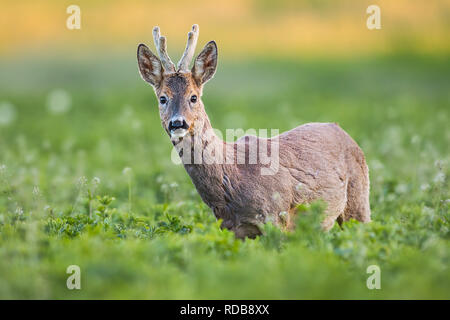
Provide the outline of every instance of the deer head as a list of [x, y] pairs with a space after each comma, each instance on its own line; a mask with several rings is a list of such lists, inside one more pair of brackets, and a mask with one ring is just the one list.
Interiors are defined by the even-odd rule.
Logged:
[[217, 62], [217, 47], [214, 41], [208, 42], [202, 51], [197, 57], [191, 70], [188, 69], [193, 57], [199, 33], [198, 25], [194, 25], [188, 35], [186, 48], [176, 68], [167, 53], [166, 37], [160, 35], [159, 26], [153, 29], [154, 42], [159, 58], [143, 43], [138, 46], [137, 56], [139, 69], [142, 78], [153, 87], [159, 103], [160, 117], [164, 128], [172, 139], [180, 139], [189, 134], [194, 135], [194, 129], [202, 127], [207, 118], [201, 98], [203, 85], [212, 78], [216, 70]]

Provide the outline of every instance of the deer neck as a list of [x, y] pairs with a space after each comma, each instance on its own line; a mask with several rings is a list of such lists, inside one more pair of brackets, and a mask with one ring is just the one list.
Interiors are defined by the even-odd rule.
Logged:
[[226, 151], [226, 143], [221, 138], [217, 136], [212, 127], [209, 119], [205, 112], [203, 118], [203, 123], [194, 129], [194, 135], [189, 137], [188, 143], [190, 144], [191, 158], [183, 158], [183, 163], [186, 169], [187, 170], [200, 175], [203, 173], [211, 174], [217, 171], [222, 171], [224, 161], [221, 161], [221, 155], [224, 156]]
[[[183, 146], [182, 152], [180, 154], [179, 144], [175, 144], [186, 170], [203, 200], [211, 207], [220, 207], [220, 204], [224, 201], [223, 197], [224, 193], [224, 180], [227, 184], [233, 175], [235, 165], [231, 164], [225, 164], [225, 159], [227, 150], [231, 145], [226, 143], [219, 137], [214, 132], [209, 119], [205, 112], [203, 119], [203, 123], [196, 128], [193, 136], [185, 137], [182, 142]], [[220, 151], [222, 154], [222, 161], [220, 157]], [[187, 150], [191, 154], [186, 154]]]

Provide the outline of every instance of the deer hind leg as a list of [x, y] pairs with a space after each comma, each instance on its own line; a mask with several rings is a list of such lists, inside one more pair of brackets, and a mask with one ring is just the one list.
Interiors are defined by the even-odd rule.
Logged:
[[323, 184], [329, 187], [325, 188], [314, 188], [319, 190], [308, 189], [306, 193], [297, 194], [297, 198], [294, 198], [294, 202], [289, 213], [291, 219], [288, 224], [288, 230], [295, 228], [295, 221], [297, 217], [297, 205], [302, 203], [307, 204], [316, 201], [322, 201], [326, 203], [326, 208], [324, 212], [325, 216], [321, 223], [322, 230], [329, 231], [333, 226], [335, 221], [344, 213], [346, 205], [346, 188], [341, 180], [336, 181], [333, 176], [332, 179], [329, 179]]
[[327, 207], [325, 211], [326, 216], [322, 222], [321, 226], [324, 231], [329, 231], [334, 225], [335, 221], [339, 221], [341, 216], [344, 214], [347, 203], [347, 190], [344, 185], [340, 185], [340, 186], [327, 193], [323, 198], [327, 204]]
[[368, 176], [362, 176], [358, 177], [354, 177], [349, 180], [347, 188], [347, 202], [344, 214], [343, 215], [343, 221], [347, 221], [350, 219], [354, 219], [361, 222], [365, 223], [371, 221], [371, 214], [369, 202], [369, 189]]
[[328, 201], [328, 206], [326, 210], [325, 211], [326, 216], [324, 220], [322, 222], [321, 226], [324, 231], [329, 231], [334, 225], [335, 221], [339, 222], [339, 218], [343, 215], [346, 205], [346, 202], [341, 200], [342, 201], [336, 201], [332, 202]]

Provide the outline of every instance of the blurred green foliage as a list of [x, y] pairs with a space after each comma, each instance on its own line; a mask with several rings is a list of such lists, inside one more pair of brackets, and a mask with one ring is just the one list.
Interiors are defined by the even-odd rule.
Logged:
[[[269, 224], [264, 226], [264, 236], [255, 240], [239, 241], [228, 230], [222, 230], [209, 209], [201, 201], [183, 168], [170, 162], [171, 145], [161, 127], [152, 90], [139, 79], [134, 59], [89, 62], [27, 61], [5, 65], [0, 78], [0, 148], [0, 298], [75, 299], [79, 298], [236, 299], [311, 299], [450, 298], [449, 193], [449, 108], [450, 66], [447, 58], [399, 57], [327, 61], [323, 60], [300, 62], [267, 60], [221, 64], [214, 80], [206, 86], [203, 98], [214, 127], [223, 130], [227, 128], [277, 128], [283, 131], [306, 122], [321, 121], [337, 122], [362, 146], [370, 167], [372, 223], [365, 225], [351, 221], [324, 234], [319, 228], [322, 204], [301, 205], [296, 232], [286, 233]], [[381, 290], [366, 289], [367, 267], [374, 264], [381, 267]], [[81, 267], [81, 290], [68, 290], [66, 268], [75, 264]]]

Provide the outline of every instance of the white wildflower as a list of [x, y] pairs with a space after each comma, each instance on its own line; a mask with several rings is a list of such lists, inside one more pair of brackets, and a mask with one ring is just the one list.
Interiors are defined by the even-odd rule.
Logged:
[[40, 190], [38, 186], [34, 186], [33, 189], [33, 191], [32, 192], [34, 196], [39, 196], [40, 192]]
[[444, 163], [442, 160], [436, 160], [434, 163], [435, 167], [436, 167], [440, 170], [442, 170]]
[[424, 214], [431, 216], [433, 216], [435, 212], [434, 209], [426, 206], [424, 206], [423, 210], [422, 210]]
[[405, 184], [398, 184], [395, 189], [395, 192], [399, 194], [403, 194], [407, 192], [408, 190], [408, 186]]
[[7, 102], [1, 102], [0, 105], [0, 126], [6, 126], [12, 123], [16, 118], [17, 113], [15, 107], [11, 103]]
[[379, 170], [383, 169], [384, 166], [382, 162], [376, 159], [373, 159], [370, 163], [370, 169]]
[[23, 215], [23, 211], [24, 212], [22, 208], [21, 207], [17, 207], [15, 211], [16, 214], [20, 216]]
[[411, 142], [411, 143], [415, 145], [420, 143], [420, 136], [416, 135], [414, 135], [413, 137], [412, 135]]
[[132, 173], [132, 169], [129, 167], [125, 167], [122, 172], [124, 175], [130, 175]]
[[445, 180], [446, 176], [444, 172], [438, 172], [436, 176], [434, 177], [433, 182], [438, 183], [443, 183]]
[[79, 187], [83, 187], [83, 186], [87, 185], [88, 180], [87, 179], [85, 176], [82, 176], [78, 179], [77, 184]]
[[132, 121], [131, 126], [133, 130], [137, 130], [141, 129], [142, 125], [141, 121], [137, 119], [136, 119]]
[[52, 91], [48, 94], [47, 101], [47, 109], [50, 113], [55, 114], [61, 114], [65, 113], [70, 110], [72, 101], [70, 94], [65, 90], [61, 89], [56, 89]]

